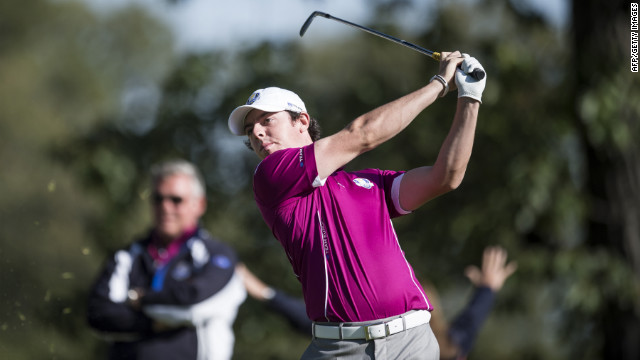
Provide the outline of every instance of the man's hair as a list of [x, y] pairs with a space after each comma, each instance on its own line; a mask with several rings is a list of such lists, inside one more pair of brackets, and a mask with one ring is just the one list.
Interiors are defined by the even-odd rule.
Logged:
[[[312, 141], [316, 141], [320, 139], [321, 135], [321, 130], [319, 122], [314, 118], [310, 116], [310, 121], [308, 129], [307, 129], [311, 137]], [[300, 117], [301, 113], [297, 112], [290, 111], [286, 111], [291, 115], [292, 121], [295, 121]]]
[[185, 160], [171, 160], [155, 164], [151, 169], [151, 182], [153, 187], [166, 178], [175, 175], [184, 175], [189, 176], [192, 180], [193, 195], [197, 197], [206, 197], [206, 190], [203, 177], [200, 171], [191, 163]]
[[[314, 118], [310, 116], [310, 121], [309, 126], [307, 130], [311, 138], [314, 142], [321, 138], [321, 130], [319, 122]], [[286, 112], [289, 113], [292, 123], [298, 120], [301, 114], [300, 112], [296, 112], [287, 110]], [[249, 139], [244, 141], [244, 143], [248, 149], [253, 151], [251, 144]]]

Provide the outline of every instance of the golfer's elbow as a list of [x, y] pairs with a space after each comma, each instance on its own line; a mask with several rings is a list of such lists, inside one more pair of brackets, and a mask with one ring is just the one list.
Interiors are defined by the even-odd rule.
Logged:
[[378, 146], [384, 141], [377, 132], [373, 131], [370, 127], [366, 126], [366, 121], [362, 124], [356, 123], [351, 124], [348, 129], [351, 135], [351, 138], [356, 146], [360, 154], [374, 149]]
[[441, 183], [441, 190], [445, 193], [456, 189], [460, 186], [464, 178], [466, 168], [460, 168], [462, 169], [457, 169], [449, 171], [443, 179]]
[[365, 131], [360, 132], [359, 141], [359, 146], [362, 154], [363, 153], [372, 150], [379, 146], [382, 142], [379, 139], [369, 132]]
[[461, 182], [462, 181], [450, 181], [445, 183], [441, 186], [441, 189], [444, 194], [445, 193], [455, 190], [460, 186]]

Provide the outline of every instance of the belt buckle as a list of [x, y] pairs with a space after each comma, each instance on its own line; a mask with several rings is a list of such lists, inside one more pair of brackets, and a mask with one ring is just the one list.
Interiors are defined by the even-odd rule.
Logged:
[[362, 327], [364, 328], [365, 338], [367, 341], [372, 340], [383, 338], [389, 335], [388, 329], [386, 325], [387, 324], [382, 323], [384, 324], [369, 325]]

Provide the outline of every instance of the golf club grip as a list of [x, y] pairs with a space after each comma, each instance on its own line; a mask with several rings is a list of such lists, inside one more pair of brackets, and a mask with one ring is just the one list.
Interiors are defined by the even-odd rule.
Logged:
[[[479, 69], [475, 69], [470, 75], [475, 79], [479, 81], [483, 79], [486, 75], [487, 74], [483, 70]], [[438, 52], [434, 52], [430, 55], [435, 61], [440, 61], [442, 55]]]

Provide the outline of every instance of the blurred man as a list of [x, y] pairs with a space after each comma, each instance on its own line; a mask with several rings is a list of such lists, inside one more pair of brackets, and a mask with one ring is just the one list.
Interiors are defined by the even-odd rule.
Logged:
[[91, 291], [88, 306], [88, 320], [90, 325], [111, 342], [108, 359], [169, 360], [231, 359], [234, 340], [232, 326], [238, 308], [246, 296], [240, 277], [235, 275], [236, 255], [231, 248], [216, 240], [198, 225], [206, 209], [205, 187], [199, 172], [192, 164], [185, 161], [172, 161], [156, 165], [151, 171], [153, 227], [145, 237], [118, 251], [107, 262]]
[[[246, 104], [235, 109], [230, 116], [228, 125], [234, 134], [247, 136], [250, 146], [262, 160], [254, 174], [254, 196], [263, 218], [283, 247], [301, 284], [309, 318], [314, 321], [312, 342], [303, 355], [303, 359], [365, 358], [380, 359], [438, 359], [438, 345], [429, 325], [431, 305], [417, 280], [398, 243], [390, 218], [409, 213], [428, 201], [457, 187], [462, 180], [471, 152], [480, 102], [486, 79], [479, 81], [468, 75], [482, 67], [476, 59], [453, 53], [443, 53], [439, 73], [424, 87], [357, 118], [336, 134], [320, 139], [317, 123], [307, 112], [303, 101], [291, 91], [273, 87], [254, 91]], [[392, 138], [409, 125], [430, 104], [456, 86], [459, 90], [456, 110], [450, 131], [433, 166], [423, 166], [406, 172], [371, 169], [347, 173], [342, 168], [354, 158]]]

